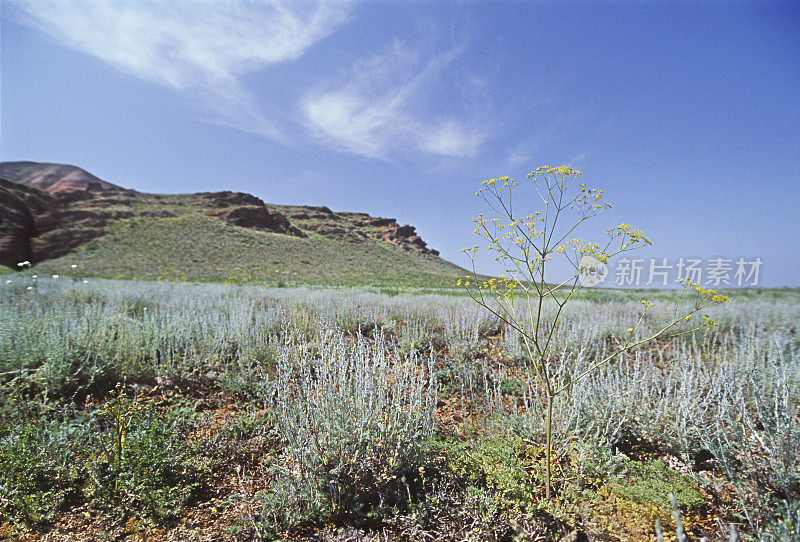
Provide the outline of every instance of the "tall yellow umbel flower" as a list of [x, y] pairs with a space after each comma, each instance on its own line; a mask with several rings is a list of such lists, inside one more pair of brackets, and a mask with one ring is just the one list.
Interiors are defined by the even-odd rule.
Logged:
[[[518, 214], [514, 208], [512, 194], [526, 187], [508, 176], [484, 180], [475, 195], [483, 200], [494, 216], [488, 219], [481, 213], [473, 221], [477, 227], [472, 231], [488, 243], [486, 248], [506, 271], [495, 278], [480, 278], [475, 270], [476, 259], [481, 249], [477, 244], [463, 250], [472, 261], [472, 273], [457, 281], [476, 302], [521, 334], [532, 370], [544, 383], [543, 392], [547, 410], [546, 425], [546, 498], [551, 499], [551, 467], [553, 402], [563, 392], [591, 372], [625, 352], [658, 338], [680, 335], [718, 324], [706, 315], [694, 322], [691, 316], [712, 306], [730, 301], [726, 296], [687, 281], [676, 302], [671, 321], [653, 333], [641, 333], [641, 325], [647, 313], [656, 306], [652, 301], [643, 300], [639, 319], [621, 334], [615, 350], [572, 379], [558, 381], [549, 362], [553, 355], [552, 339], [565, 306], [584, 285], [580, 279], [585, 262], [594, 261], [604, 265], [614, 256], [652, 244], [642, 232], [625, 223], [606, 230], [607, 239], [600, 243], [586, 241], [574, 236], [581, 225], [612, 206], [603, 200], [603, 191], [578, 182], [583, 174], [568, 166], [541, 166], [528, 175], [528, 185], [538, 196], [542, 208], [529, 214]], [[575, 273], [556, 284], [545, 283], [545, 272], [553, 257], [566, 258]], [[555, 317], [544, 319], [542, 309], [546, 301], [556, 303]]]

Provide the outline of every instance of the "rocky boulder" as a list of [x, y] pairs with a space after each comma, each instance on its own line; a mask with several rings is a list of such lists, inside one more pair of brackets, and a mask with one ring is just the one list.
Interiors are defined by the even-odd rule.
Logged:
[[206, 214], [220, 219], [232, 225], [247, 228], [268, 232], [288, 234], [300, 237], [307, 237], [307, 235], [297, 228], [291, 225], [289, 221], [285, 216], [278, 212], [269, 210], [263, 204], [259, 206], [253, 205], [249, 205], [220, 209], [209, 211]]
[[396, 219], [392, 218], [368, 217], [361, 222], [366, 226], [377, 227], [385, 227], [393, 225], [397, 227]]
[[238, 206], [265, 206], [264, 202], [259, 198], [245, 193], [225, 191], [219, 192], [203, 192], [196, 195], [206, 200], [212, 205], [219, 208]]
[[427, 244], [420, 236], [416, 234], [415, 227], [410, 225], [399, 226], [394, 219], [384, 219], [380, 218], [371, 220], [371, 225], [378, 226], [378, 230], [375, 235], [377, 237], [406, 250], [416, 252], [422, 254], [428, 254], [439, 255], [438, 251], [427, 248]]

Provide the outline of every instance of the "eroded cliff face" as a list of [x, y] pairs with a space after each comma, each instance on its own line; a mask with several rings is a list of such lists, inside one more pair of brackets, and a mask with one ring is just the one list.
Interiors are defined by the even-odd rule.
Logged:
[[394, 218], [373, 217], [365, 213], [359, 213], [347, 212], [335, 213], [326, 207], [319, 207], [301, 206], [286, 214], [300, 228], [333, 238], [339, 238], [356, 243], [363, 243], [370, 239], [379, 239], [394, 245], [401, 249], [420, 254], [427, 254], [438, 255], [438, 251], [428, 248], [424, 240], [416, 234], [415, 227], [408, 225], [399, 225]]
[[19, 262], [28, 261], [34, 264], [44, 260], [58, 257], [89, 241], [105, 234], [105, 227], [109, 222], [133, 216], [132, 212], [121, 209], [111, 209], [107, 207], [119, 205], [119, 200], [113, 192], [85, 190], [62, 190], [52, 194], [35, 188], [0, 178], [0, 264], [16, 269]]
[[305, 238], [309, 232], [354, 243], [364, 243], [371, 239], [383, 240], [404, 250], [422, 254], [438, 255], [438, 251], [427, 248], [425, 241], [417, 234], [414, 226], [398, 224], [394, 218], [373, 217], [365, 213], [343, 212], [335, 212], [324, 206], [270, 206], [257, 197], [248, 194], [231, 192], [217, 192], [195, 194], [191, 196], [203, 198], [213, 207], [204, 213], [216, 217], [234, 225], [264, 231], [283, 233]]
[[32, 207], [45, 208], [51, 204], [49, 197], [44, 194], [38, 195], [36, 191], [4, 179], [0, 179], [0, 264], [10, 267], [14, 267], [20, 262], [33, 260], [31, 240], [35, 232], [35, 224], [32, 212]]

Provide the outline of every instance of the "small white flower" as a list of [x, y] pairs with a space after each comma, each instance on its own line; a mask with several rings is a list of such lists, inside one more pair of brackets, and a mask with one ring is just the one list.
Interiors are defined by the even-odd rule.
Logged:
[[70, 267], [73, 269], [77, 268], [77, 264], [72, 264]]
[[9, 284], [13, 282], [10, 280], [6, 280], [6, 284]]
[[29, 286], [25, 289], [28, 290], [32, 290], [33, 287], [31, 286]]
[[31, 266], [29, 265], [31, 265], [29, 261], [25, 260], [27, 261], [20, 262], [16, 265], [19, 267]]
[[53, 275], [52, 276], [53, 279], [58, 279], [59, 277], [59, 275], [57, 274], [55, 274]]
[[34, 279], [34, 280], [38, 278], [38, 275], [34, 274], [33, 276], [32, 274], [32, 279]]
[[89, 281], [87, 280], [83, 280], [83, 284], [88, 284]]

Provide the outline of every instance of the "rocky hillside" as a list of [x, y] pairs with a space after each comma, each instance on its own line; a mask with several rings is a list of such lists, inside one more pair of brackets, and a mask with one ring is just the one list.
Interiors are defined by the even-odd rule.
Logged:
[[[365, 213], [335, 212], [326, 207], [271, 205], [252, 195], [227, 191], [177, 195], [144, 194], [109, 183], [73, 166], [27, 162], [0, 162], [0, 264], [15, 270], [17, 262], [28, 261], [36, 264], [72, 254], [79, 249], [85, 260], [86, 251], [110, 242], [123, 243], [123, 237], [141, 235], [144, 230], [169, 231], [178, 235], [181, 227], [200, 228], [201, 232], [186, 232], [187, 239], [219, 228], [212, 223], [225, 224], [227, 228], [216, 232], [223, 237], [214, 243], [224, 245], [229, 233], [231, 241], [242, 228], [261, 236], [253, 239], [273, 247], [282, 246], [287, 253], [270, 249], [262, 256], [272, 262], [281, 261], [278, 271], [313, 279], [313, 271], [298, 273], [296, 269], [310, 264], [315, 258], [310, 246], [324, 247], [326, 242], [345, 248], [351, 262], [359, 261], [363, 255], [379, 249], [393, 251], [408, 258], [409, 270], [424, 260], [427, 267], [439, 265], [448, 277], [462, 270], [438, 258], [438, 252], [429, 248], [412, 226], [399, 224], [394, 218], [373, 217]], [[141, 240], [136, 250], [157, 256], [161, 242]], [[168, 262], [174, 267], [185, 267], [181, 252], [173, 249]], [[193, 263], [213, 268], [226, 267], [220, 262], [193, 259]], [[297, 266], [292, 264], [298, 251], [307, 254]], [[386, 253], [388, 260], [394, 261], [396, 257]], [[107, 262], [100, 262], [100, 267], [108, 268]], [[224, 252], [226, 247], [220, 246], [218, 252]]]

